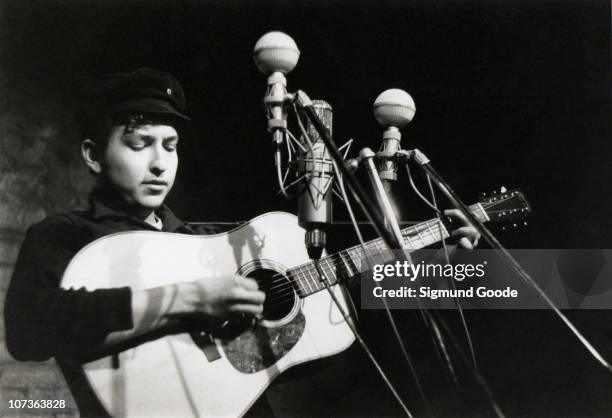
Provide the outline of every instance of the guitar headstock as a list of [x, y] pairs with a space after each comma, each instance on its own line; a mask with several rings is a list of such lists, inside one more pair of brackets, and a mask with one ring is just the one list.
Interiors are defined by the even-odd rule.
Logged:
[[[509, 224], [513, 227], [517, 227], [520, 225], [527, 225], [527, 222], [524, 220], [531, 211], [529, 203], [522, 192], [518, 189], [507, 190], [505, 187], [502, 187], [499, 192], [493, 192], [488, 195], [482, 194], [479, 203], [485, 211], [491, 222], [504, 222]], [[505, 226], [501, 229], [507, 229]]]

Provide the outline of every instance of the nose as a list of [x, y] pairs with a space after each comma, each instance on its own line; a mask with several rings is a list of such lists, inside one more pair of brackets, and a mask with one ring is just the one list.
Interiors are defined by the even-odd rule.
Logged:
[[168, 164], [168, 158], [167, 154], [163, 148], [164, 147], [154, 147], [152, 153], [150, 168], [151, 172], [157, 176], [161, 175], [167, 168]]

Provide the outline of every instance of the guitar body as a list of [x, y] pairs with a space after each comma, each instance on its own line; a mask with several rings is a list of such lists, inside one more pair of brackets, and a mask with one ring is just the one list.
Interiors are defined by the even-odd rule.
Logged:
[[[298, 297], [296, 291], [282, 274], [288, 269], [309, 262], [304, 246], [304, 232], [293, 215], [277, 212], [263, 215], [228, 233], [209, 236], [197, 236], [149, 231], [118, 233], [97, 240], [80, 251], [68, 266], [61, 284], [63, 288], [85, 288], [89, 290], [127, 286], [137, 289], [146, 289], [218, 275], [238, 273], [275, 283], [270, 286], [283, 285], [287, 290], [287, 298], [280, 304], [272, 304], [264, 310], [264, 319], [230, 336], [213, 338], [204, 336], [199, 338], [187, 333], [168, 335], [119, 353], [119, 366], [108, 357], [83, 365], [86, 375], [98, 397], [111, 415], [118, 417], [174, 416], [178, 417], [237, 416], [244, 414], [276, 376], [290, 367], [303, 362], [335, 354], [347, 348], [354, 340], [354, 336], [327, 291], [323, 290], [304, 297]], [[334, 286], [334, 291], [348, 312], [341, 286]]]

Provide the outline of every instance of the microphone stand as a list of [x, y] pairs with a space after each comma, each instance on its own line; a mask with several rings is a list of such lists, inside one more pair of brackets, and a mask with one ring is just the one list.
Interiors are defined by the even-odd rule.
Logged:
[[547, 304], [572, 332], [576, 337], [598, 362], [609, 371], [612, 371], [612, 367], [603, 357], [580, 332], [574, 325], [560, 310], [542, 289], [538, 285], [509, 252], [480, 220], [477, 219], [450, 186], [438, 173], [433, 167], [426, 155], [417, 149], [406, 151], [401, 151], [396, 154], [403, 159], [406, 165], [411, 160], [417, 163], [424, 173], [430, 177], [436, 185], [446, 196], [457, 209], [459, 209], [473, 226], [489, 244], [493, 249], [497, 250], [500, 257], [522, 280], [533, 288]]
[[[331, 138], [328, 131], [316, 112], [312, 102], [303, 91], [299, 90], [293, 95], [288, 95], [289, 99], [293, 100], [304, 112], [317, 131], [338, 167], [348, 182], [359, 204], [379, 235], [391, 250], [404, 250], [404, 241], [400, 228], [373, 161], [374, 153], [368, 149], [362, 150], [363, 158], [368, 169], [368, 173], [375, 189], [379, 194], [379, 200], [386, 214], [381, 214], [378, 208], [370, 199], [358, 181], [351, 167], [347, 164], [339, 150]], [[408, 417], [412, 417], [412, 415], [378, 363], [365, 342], [346, 314], [340, 309], [347, 323], [353, 332], [357, 339]], [[383, 303], [393, 329], [416, 383], [418, 392], [423, 400], [430, 415], [434, 416], [417, 376], [411, 360], [401, 339], [385, 298]], [[318, 272], [324, 283], [328, 283], [322, 270], [319, 265], [317, 260], [313, 260]], [[398, 258], [402, 258], [411, 264], [411, 259], [406, 251], [401, 251]], [[341, 306], [327, 284], [326, 288], [336, 304], [340, 308]], [[367, 253], [365, 253], [365, 262], [370, 264]]]
[[[357, 179], [355, 175], [344, 159], [338, 148], [331, 138], [327, 129], [316, 113], [313, 103], [304, 91], [299, 90], [293, 95], [287, 95], [290, 100], [294, 100], [297, 105], [303, 110], [308, 118], [319, 134], [339, 169], [347, 180], [349, 185], [354, 193], [359, 204], [362, 208], [368, 219], [374, 226], [379, 235], [390, 249], [403, 249], [403, 239], [400, 231], [399, 236], [386, 228], [384, 217], [368, 196]], [[396, 225], [398, 221], [393, 217]]]

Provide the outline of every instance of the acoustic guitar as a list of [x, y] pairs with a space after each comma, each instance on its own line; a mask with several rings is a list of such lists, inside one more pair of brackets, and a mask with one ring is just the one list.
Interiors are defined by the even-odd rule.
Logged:
[[[84, 371], [97, 396], [111, 415], [117, 417], [152, 417], [156, 416], [195, 417], [231, 417], [243, 415], [277, 375], [294, 365], [339, 353], [349, 347], [354, 340], [352, 333], [319, 277], [304, 248], [304, 230], [299, 227], [296, 217], [286, 213], [275, 212], [262, 215], [227, 233], [203, 236], [147, 231], [124, 232], [103, 237], [86, 246], [73, 258], [64, 275], [61, 287], [94, 289], [129, 286], [135, 289], [147, 289], [211, 276], [237, 273], [255, 278], [266, 295], [263, 318], [256, 322], [251, 321], [233, 331], [214, 335], [187, 332], [166, 335], [113, 355], [84, 364]], [[348, 308], [341, 284], [365, 270], [361, 267], [362, 247], [356, 246], [322, 258], [320, 264], [343, 308]], [[522, 219], [529, 211], [529, 205], [520, 191], [514, 190], [482, 200], [470, 209], [482, 221]], [[416, 249], [428, 246], [448, 237], [448, 231], [436, 218], [402, 230], [407, 248]], [[368, 250], [380, 251], [386, 248], [379, 238], [367, 243]]]

